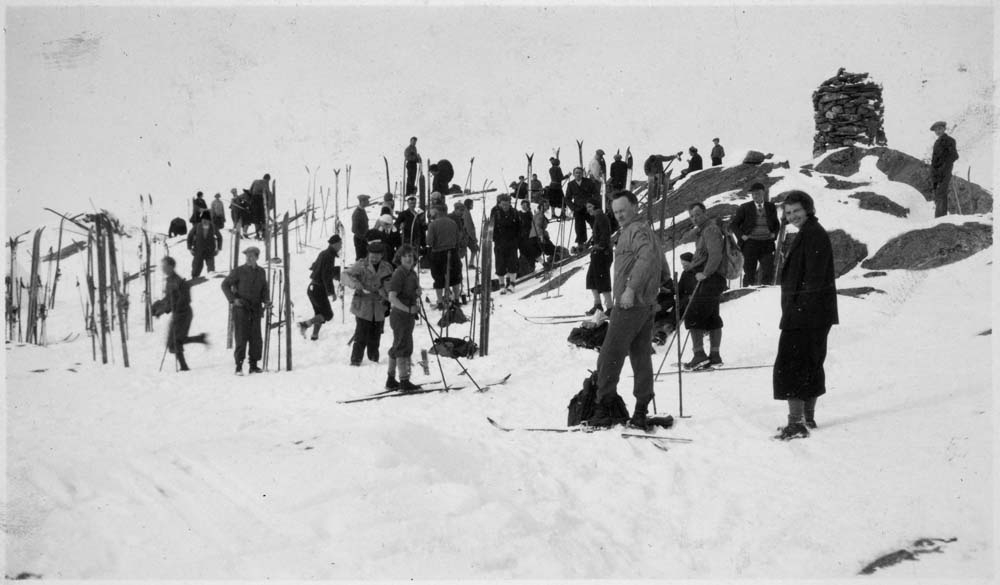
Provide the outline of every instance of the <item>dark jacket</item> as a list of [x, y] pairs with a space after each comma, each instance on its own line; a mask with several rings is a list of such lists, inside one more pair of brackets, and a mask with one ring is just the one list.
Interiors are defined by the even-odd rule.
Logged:
[[585, 206], [588, 201], [599, 201], [599, 188], [596, 182], [588, 178], [584, 177], [579, 184], [574, 180], [569, 181], [566, 191], [566, 196], [569, 200], [571, 208], [574, 212], [585, 212]]
[[314, 282], [322, 285], [327, 296], [335, 296], [334, 280], [339, 280], [340, 276], [340, 271], [336, 266], [337, 252], [328, 248], [319, 253], [316, 259], [310, 268], [311, 272], [310, 279]]
[[683, 270], [680, 276], [677, 288], [679, 313], [680, 317], [683, 317], [688, 304], [697, 284], [696, 273], [692, 270]]
[[614, 161], [610, 166], [610, 181], [613, 187], [624, 188], [628, 173], [628, 163], [623, 160]]
[[703, 163], [701, 155], [696, 153], [690, 155], [689, 160], [687, 171], [690, 172], [698, 171], [703, 169]]
[[816, 217], [808, 219], [795, 237], [781, 270], [781, 297], [782, 315], [780, 326], [782, 330], [826, 328], [839, 322], [833, 251], [829, 236]]
[[253, 200], [263, 208], [265, 202], [267, 209], [273, 209], [274, 205], [273, 195], [269, 183], [262, 178], [256, 180], [251, 184], [250, 191]]
[[711, 159], [717, 159], [721, 160], [725, 155], [725, 151], [721, 144], [717, 144], [713, 146], [710, 155]]
[[[755, 202], [751, 201], [741, 205], [738, 209], [730, 223], [730, 227], [742, 244], [742, 236], [750, 236], [755, 227], [757, 219], [757, 208]], [[763, 205], [765, 214], [767, 218], [768, 228], [770, 232], [777, 234], [780, 229], [780, 223], [777, 214], [776, 205], [766, 200]]]
[[507, 246], [517, 246], [520, 231], [520, 213], [512, 207], [506, 211], [498, 205], [493, 212], [493, 240], [496, 245]]
[[383, 255], [383, 260], [392, 263], [394, 259], [396, 250], [401, 246], [401, 240], [398, 232], [387, 232], [377, 228], [373, 228], [369, 230], [365, 236], [367, 242], [379, 241], [383, 243], [385, 247]]
[[414, 165], [414, 166], [422, 160], [415, 145], [408, 145], [404, 151], [404, 158], [405, 162]]
[[191, 312], [190, 284], [176, 273], [166, 279], [166, 283], [164, 289], [164, 298], [161, 305], [164, 313], [173, 313], [174, 315]]
[[533, 214], [529, 211], [527, 212], [523, 211], [518, 211], [520, 221], [519, 232], [519, 238], [523, 240], [529, 239], [532, 230], [533, 220]]
[[594, 216], [592, 241], [594, 250], [599, 250], [606, 254], [611, 254], [613, 250], [611, 244], [611, 230], [610, 221], [606, 213], [596, 208]]
[[446, 215], [440, 215], [429, 224], [427, 234], [427, 245], [431, 251], [442, 251], [453, 250], [458, 246], [459, 240], [459, 226], [454, 220]]
[[447, 194], [450, 187], [450, 183], [454, 177], [454, 170], [452, 164], [447, 159], [442, 159], [436, 162], [437, 170], [433, 177], [432, 186], [432, 190], [443, 194]]
[[932, 177], [935, 182], [939, 182], [951, 175], [954, 162], [959, 158], [955, 140], [947, 134], [943, 134], [934, 142], [931, 166]]
[[425, 217], [423, 213], [418, 214], [415, 210], [405, 209], [400, 212], [395, 221], [395, 225], [401, 236], [402, 242], [410, 244], [417, 247], [421, 247], [424, 244], [426, 228]]
[[561, 190], [562, 181], [563, 181], [565, 177], [562, 170], [560, 166], [556, 165], [552, 165], [549, 170], [550, 182], [550, 186], [557, 187]]
[[200, 222], [189, 231], [187, 238], [187, 247], [194, 255], [209, 256], [214, 256], [222, 246], [222, 236], [212, 223], [208, 224], [208, 229], [204, 229]]
[[269, 302], [269, 295], [267, 277], [265, 270], [259, 266], [252, 267], [245, 264], [239, 266], [231, 271], [221, 284], [221, 288], [229, 302], [239, 299], [243, 301], [249, 312], [255, 315], [261, 315], [264, 305]]
[[364, 238], [366, 236], [369, 229], [369, 222], [366, 210], [360, 207], [356, 207], [352, 214], [352, 235]]

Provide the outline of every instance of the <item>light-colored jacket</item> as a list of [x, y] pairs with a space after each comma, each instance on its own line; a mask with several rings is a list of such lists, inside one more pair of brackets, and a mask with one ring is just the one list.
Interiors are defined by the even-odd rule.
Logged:
[[345, 286], [355, 290], [351, 303], [351, 313], [357, 317], [365, 320], [379, 322], [384, 321], [386, 310], [389, 305], [387, 287], [393, 272], [392, 264], [381, 260], [377, 268], [372, 266], [370, 260], [364, 258], [342, 272], [342, 281]]
[[648, 224], [640, 216], [636, 216], [631, 222], [621, 228], [619, 238], [614, 250], [614, 279], [613, 292], [617, 303], [627, 287], [631, 287], [635, 294], [634, 303], [636, 307], [646, 306], [651, 307], [656, 304], [656, 297], [662, 281], [670, 275], [670, 268], [656, 238]]
[[599, 182], [604, 180], [604, 174], [602, 171], [602, 167], [601, 162], [596, 156], [588, 163], [588, 176], [592, 179]]

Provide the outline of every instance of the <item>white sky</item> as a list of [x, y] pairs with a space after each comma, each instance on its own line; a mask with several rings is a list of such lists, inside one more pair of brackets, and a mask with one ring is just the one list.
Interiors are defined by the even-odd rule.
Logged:
[[885, 86], [886, 130], [891, 147], [927, 157], [934, 137], [927, 129], [933, 120], [962, 121], [954, 133], [962, 156], [955, 168], [963, 174], [971, 163], [974, 180], [992, 186], [991, 102], [994, 15], [991, 7], [881, 6], [740, 6], [574, 6], [513, 8], [493, 6], [272, 7], [8, 8], [6, 15], [6, 203], [8, 232], [18, 232], [52, 220], [40, 208], [46, 205], [77, 213], [95, 205], [137, 214], [139, 193], [152, 193], [160, 208], [156, 228], [165, 230], [169, 217], [186, 215], [187, 201], [198, 189], [210, 194], [244, 186], [267, 170], [278, 180], [278, 199], [304, 198], [307, 165], [321, 165], [320, 185], [333, 185], [332, 168], [353, 164], [352, 194], [384, 192], [383, 154], [389, 155], [393, 180], [400, 177], [402, 149], [410, 135], [418, 135], [424, 157], [452, 159], [458, 184], [464, 183], [470, 157], [477, 156], [473, 183], [510, 181], [525, 169], [523, 153], [534, 151], [541, 172], [554, 147], [561, 146], [564, 169], [576, 163], [576, 138], [583, 138], [586, 159], [599, 147], [611, 153], [630, 144], [640, 162], [650, 151], [673, 152], [693, 144], [707, 154], [713, 136], [720, 136], [732, 162], [748, 148], [774, 152], [802, 163], [811, 156], [813, 126], [811, 92], [842, 65], [850, 71], [868, 71]]

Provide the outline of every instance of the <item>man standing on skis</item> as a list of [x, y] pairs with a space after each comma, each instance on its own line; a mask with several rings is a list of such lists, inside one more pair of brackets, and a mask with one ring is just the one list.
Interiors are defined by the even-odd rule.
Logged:
[[628, 163], [622, 160], [622, 154], [615, 154], [613, 163], [611, 164], [609, 174], [609, 197], [613, 196], [613, 193], [627, 188], [625, 184], [627, 180], [628, 170]]
[[[432, 219], [427, 229], [427, 245], [429, 249], [431, 272], [437, 299], [436, 309], [446, 309], [446, 300], [457, 302], [460, 298], [462, 278], [461, 271], [461, 262], [458, 254], [459, 232], [459, 227], [454, 220], [447, 215], [447, 209], [443, 204], [431, 208]], [[446, 291], [449, 287], [452, 293], [446, 297]]]
[[498, 198], [498, 206], [493, 209], [491, 216], [493, 223], [494, 263], [495, 272], [501, 280], [503, 287], [501, 294], [513, 293], [518, 270], [518, 247], [520, 231], [520, 217], [518, 211], [512, 207], [510, 195], [502, 194]]
[[[696, 369], [723, 364], [720, 351], [723, 322], [719, 312], [721, 296], [726, 286], [726, 280], [722, 272], [724, 268], [724, 236], [717, 224], [707, 213], [703, 203], [695, 202], [688, 209], [697, 234], [696, 247], [692, 264], [697, 284], [689, 302], [685, 317], [685, 325], [690, 332], [694, 353], [692, 360], [683, 365], [688, 369]], [[704, 339], [706, 332], [710, 339], [710, 354], [706, 355], [704, 348]]]
[[417, 137], [411, 137], [410, 142], [404, 151], [404, 156], [406, 175], [406, 195], [411, 195], [417, 192], [417, 188], [416, 184], [418, 165], [422, 159], [416, 148], [417, 141]]
[[946, 133], [946, 122], [940, 121], [932, 124], [931, 129], [938, 137], [934, 144], [931, 165], [931, 172], [933, 196], [935, 204], [935, 217], [941, 217], [948, 214], [948, 199], [951, 176], [954, 163], [959, 157], [955, 140]]
[[158, 317], [163, 314], [171, 313], [166, 342], [166, 349], [174, 355], [181, 371], [189, 371], [184, 352], [184, 345], [191, 343], [207, 344], [205, 332], [195, 336], [188, 336], [193, 317], [193, 312], [191, 308], [190, 284], [176, 273], [176, 262], [171, 256], [165, 256], [161, 262], [161, 270], [165, 276], [164, 298], [153, 303], [152, 307], [154, 316]]
[[332, 320], [334, 314], [331, 304], [337, 298], [334, 280], [340, 281], [340, 269], [336, 265], [336, 260], [343, 244], [339, 235], [334, 234], [328, 240], [328, 248], [320, 252], [311, 267], [311, 280], [307, 290], [307, 295], [313, 307], [314, 315], [311, 319], [299, 322], [300, 333], [304, 338], [309, 327], [313, 327], [311, 339], [315, 341], [318, 337], [319, 330], [324, 323]]
[[824, 364], [827, 352], [827, 339], [832, 325], [839, 323], [833, 249], [828, 234], [815, 217], [815, 208], [812, 198], [802, 191], [791, 191], [786, 197], [783, 205], [787, 221], [799, 230], [781, 270], [781, 331], [773, 375], [774, 399], [788, 401], [788, 425], [782, 429], [777, 438], [785, 440], [809, 436], [809, 428], [816, 429], [815, 410], [817, 398], [826, 393]]
[[550, 182], [546, 194], [548, 201], [553, 210], [553, 218], [556, 218], [555, 210], [560, 208], [560, 217], [562, 216], [563, 200], [563, 194], [562, 183], [565, 178], [561, 168], [559, 159], [555, 157], [550, 157], [550, 170], [549, 168]]
[[221, 285], [222, 290], [233, 309], [233, 314], [235, 345], [234, 354], [237, 375], [242, 375], [242, 367], [249, 345], [249, 374], [260, 373], [258, 363], [262, 356], [263, 342], [261, 330], [261, 319], [263, 314], [270, 306], [269, 292], [266, 271], [258, 263], [260, 252], [259, 248], [251, 246], [242, 251], [246, 258], [245, 264], [237, 267], [224, 279]]
[[657, 294], [664, 276], [671, 273], [656, 237], [647, 223], [638, 215], [638, 201], [633, 192], [627, 190], [618, 193], [611, 206], [622, 228], [614, 253], [614, 311], [598, 358], [596, 404], [594, 415], [588, 422], [591, 426], [606, 427], [623, 421], [615, 420], [615, 404], [621, 402], [616, 388], [627, 356], [634, 372], [634, 385], [635, 409], [629, 423], [645, 430], [649, 402], [653, 399], [653, 371], [650, 351]]

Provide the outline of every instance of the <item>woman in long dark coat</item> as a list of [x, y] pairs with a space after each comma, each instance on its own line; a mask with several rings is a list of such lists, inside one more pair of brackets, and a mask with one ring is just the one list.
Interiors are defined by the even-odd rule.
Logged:
[[783, 440], [809, 436], [809, 428], [816, 428], [814, 415], [817, 398], [826, 393], [824, 365], [827, 351], [827, 339], [831, 326], [839, 323], [833, 252], [830, 238], [815, 216], [815, 207], [812, 198], [802, 191], [790, 191], [783, 204], [785, 216], [789, 223], [798, 228], [798, 233], [782, 266], [781, 279], [781, 298], [782, 312], [779, 345], [773, 373], [774, 399], [787, 401], [789, 410], [788, 423], [777, 437]]

